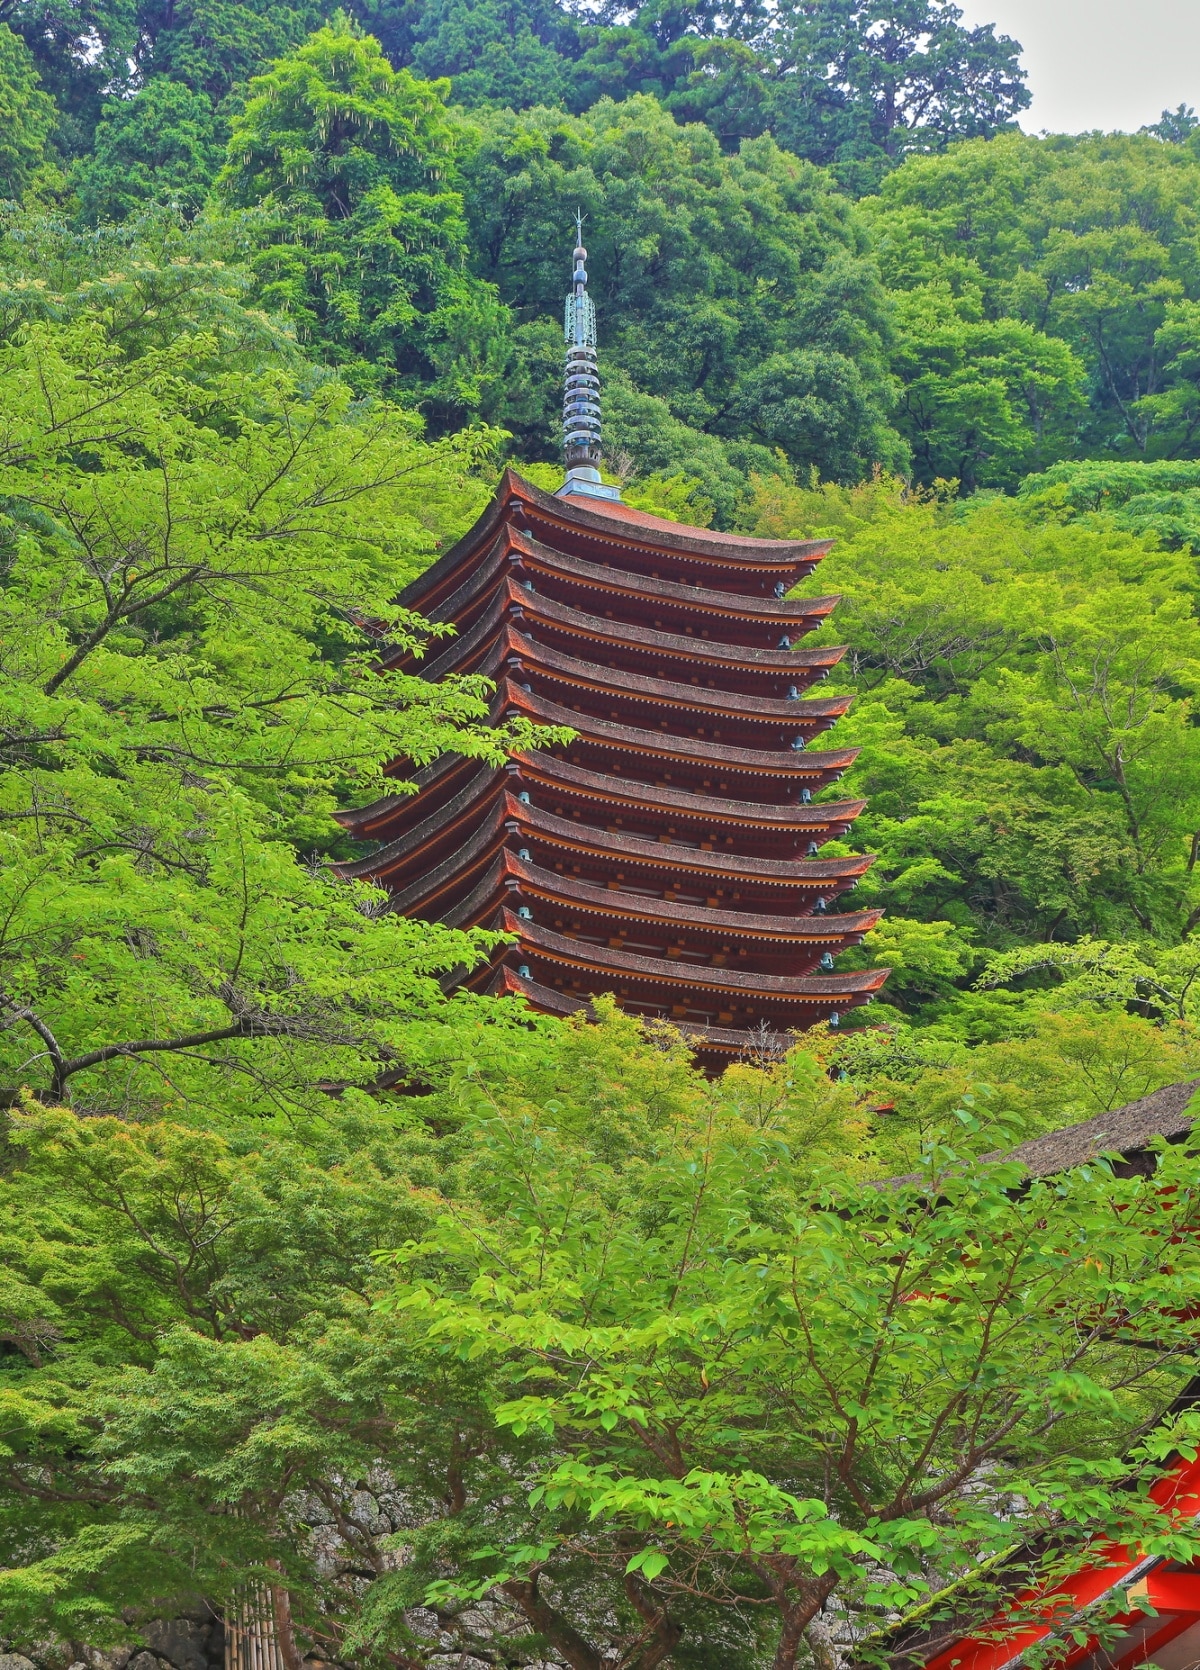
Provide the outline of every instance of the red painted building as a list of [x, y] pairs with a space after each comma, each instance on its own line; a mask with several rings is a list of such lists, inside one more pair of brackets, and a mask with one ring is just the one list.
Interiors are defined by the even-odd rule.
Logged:
[[379, 847], [342, 873], [372, 878], [392, 892], [396, 909], [425, 919], [508, 930], [516, 942], [464, 978], [469, 988], [521, 995], [538, 1010], [566, 1015], [605, 991], [632, 1013], [665, 1018], [696, 1034], [699, 1053], [714, 1065], [739, 1054], [762, 1028], [782, 1033], [837, 1019], [880, 989], [887, 970], [837, 974], [833, 960], [874, 926], [880, 912], [855, 909], [847, 896], [872, 861], [865, 856], [821, 858], [823, 843], [846, 835], [863, 802], [818, 796], [836, 783], [857, 753], [824, 741], [850, 699], [820, 696], [818, 685], [845, 652], [840, 647], [804, 648], [803, 638], [830, 617], [836, 597], [786, 595], [812, 575], [830, 543], [755, 539], [677, 524], [629, 507], [598, 477], [599, 411], [592, 315], [580, 247], [567, 311], [566, 484], [550, 495], [508, 471], [477, 525], [402, 595], [403, 605], [457, 630], [423, 662], [399, 656], [395, 662], [430, 679], [475, 672], [495, 681], [494, 718], [516, 713], [579, 733], [569, 745], [515, 756], [500, 770], [451, 755], [416, 775], [419, 793], [385, 800], [341, 818], [354, 835]]

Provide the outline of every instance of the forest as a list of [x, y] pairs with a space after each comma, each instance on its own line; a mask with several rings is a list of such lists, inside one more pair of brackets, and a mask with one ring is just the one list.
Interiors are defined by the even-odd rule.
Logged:
[[[1020, 45], [941, 0], [644, 0], [361, 0], [333, 13], [311, 0], [2, 0], [0, 34], [0, 1646], [3, 1670], [121, 1670], [154, 1619], [265, 1607], [284, 1669], [787, 1670], [887, 1664], [896, 1620], [989, 1616], [1001, 1558], [1045, 1584], [1107, 1537], [1189, 1561], [1200, 1527], [1164, 1521], [1146, 1492], [1163, 1458], [1200, 1439], [1200, 1417], [1175, 1399], [1194, 1371], [1200, 1170], [1187, 1146], [1163, 1147], [1153, 1180], [1097, 1164], [1033, 1183], [996, 1153], [1200, 1074], [1200, 121], [1186, 105], [1137, 133], [1028, 136]], [[487, 682], [380, 671], [377, 644], [430, 638], [396, 596], [481, 513], [505, 464], [555, 487], [564, 295], [577, 207], [584, 216], [604, 378], [606, 469], [629, 503], [693, 525], [836, 542], [820, 575], [843, 600], [823, 639], [850, 646], [831, 686], [855, 695], [836, 737], [863, 750], [838, 792], [867, 798], [851, 849], [878, 855], [854, 899], [887, 913], [847, 963], [892, 970], [881, 1002], [706, 1078], [670, 1027], [642, 1026], [602, 999], [589, 1023], [532, 1016], [513, 1000], [445, 994], [440, 977], [483, 956], [490, 936], [409, 921], [329, 866], [356, 853], [333, 814], [378, 796], [388, 764], [460, 752], [496, 763], [540, 734], [522, 720], [490, 725]]]

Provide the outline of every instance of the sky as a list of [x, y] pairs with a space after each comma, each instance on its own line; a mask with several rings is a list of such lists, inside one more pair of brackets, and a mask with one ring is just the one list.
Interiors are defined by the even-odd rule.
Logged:
[[1200, 109], [1200, 0], [956, 0], [968, 25], [991, 22], [1021, 43], [1033, 102], [1020, 121], [1025, 131], [1077, 132], [1093, 129], [1134, 131], [1184, 102]]

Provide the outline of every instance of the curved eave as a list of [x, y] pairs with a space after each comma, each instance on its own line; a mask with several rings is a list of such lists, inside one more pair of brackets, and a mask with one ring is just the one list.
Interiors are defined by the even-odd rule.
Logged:
[[[664, 887], [677, 888], [682, 877], [696, 885], [703, 882], [706, 896], [719, 886], [751, 885], [837, 894], [853, 886], [875, 861], [873, 855], [854, 855], [830, 859], [759, 859], [603, 831], [520, 804], [510, 796], [498, 803], [474, 833], [441, 862], [431, 864], [429, 852], [398, 843], [392, 854], [377, 853], [354, 864], [335, 866], [342, 877], [374, 880], [394, 889], [393, 908], [402, 913], [424, 913], [489, 860], [497, 846], [533, 841], [563, 854], [563, 862], [588, 861], [598, 869], [619, 865], [666, 878]], [[415, 866], [420, 872], [404, 884]]]
[[570, 727], [579, 733], [579, 740], [664, 763], [708, 770], [720, 763], [731, 769], [794, 779], [799, 786], [807, 779], [823, 780], [850, 767], [861, 751], [857, 748], [803, 752], [740, 748], [702, 738], [681, 737], [669, 732], [655, 732], [598, 719], [538, 696], [505, 679], [497, 712], [517, 712], [541, 724]]
[[831, 547], [832, 541], [771, 541], [699, 530], [620, 507], [623, 515], [597, 511], [594, 501], [580, 502], [545, 493], [507, 469], [492, 499], [470, 530], [400, 594], [401, 605], [420, 610], [424, 601], [452, 591], [455, 578], [488, 545], [503, 522], [517, 515], [530, 527], [552, 537], [557, 530], [598, 551], [604, 547], [629, 558], [662, 556], [668, 560], [700, 570], [733, 572], [749, 581], [797, 572], [816, 563]]
[[839, 605], [840, 593], [805, 599], [791, 599], [732, 592], [717, 586], [706, 586], [664, 579], [654, 573], [645, 574], [622, 570], [565, 553], [538, 540], [525, 538], [513, 542], [512, 551], [520, 554], [520, 570], [531, 577], [540, 575], [591, 589], [602, 595], [615, 595], [702, 611], [714, 618], [746, 621], [800, 623], [812, 617], [824, 618]]
[[[490, 657], [479, 669], [488, 676], [496, 676], [506, 661], [514, 678], [527, 667], [565, 684], [585, 698], [593, 694], [598, 701], [619, 700], [654, 703], [658, 707], [679, 708], [703, 718], [716, 718], [726, 722], [756, 720], [764, 723], [814, 725], [821, 721], [834, 722], [846, 714], [853, 700], [852, 696], [777, 698], [751, 696], [629, 673], [571, 657], [532, 640], [510, 625], [502, 632]], [[522, 665], [513, 668], [514, 659]]]
[[693, 792], [600, 773], [539, 751], [513, 755], [513, 763], [522, 780], [556, 791], [572, 792], [602, 800], [614, 813], [624, 809], [651, 810], [680, 815], [695, 824], [769, 830], [794, 829], [797, 834], [826, 829], [833, 824], [851, 824], [865, 808], [866, 800], [858, 799], [805, 804], [762, 803]]
[[[698, 827], [804, 834], [823, 833], [835, 826], [851, 825], [867, 804], [861, 799], [796, 804], [751, 802], [647, 784], [635, 779], [609, 776], [537, 751], [514, 755], [506, 771], [447, 755], [415, 779], [422, 790], [452, 767], [462, 772], [474, 764], [475, 774], [463, 789], [433, 812], [421, 813], [419, 796], [388, 796], [360, 809], [338, 811], [337, 822], [361, 839], [386, 839], [384, 851], [343, 867], [348, 874], [374, 861], [437, 820], [451, 816], [463, 804], [497, 790], [504, 777], [513, 785], [528, 784], [541, 792], [592, 805], [606, 820], [618, 814], [665, 813]], [[380, 828], [407, 814], [419, 816], [408, 832], [380, 833]]]
[[748, 944], [805, 945], [822, 951], [863, 936], [881, 920], [881, 909], [834, 915], [778, 915], [732, 909], [718, 909], [637, 893], [626, 888], [597, 886], [522, 860], [504, 849], [478, 887], [445, 919], [450, 927], [473, 924], [501, 904], [510, 909], [514, 900], [540, 900], [557, 909], [618, 921], [683, 931], [690, 929]]
[[817, 891], [829, 884], [856, 881], [873, 866], [875, 854], [859, 854], [828, 858], [767, 859], [703, 849], [698, 846], [656, 840], [598, 829], [519, 803], [516, 812], [510, 814], [518, 833], [527, 832], [570, 851], [631, 864], [640, 863], [660, 870], [668, 867], [674, 875], [717, 882], [760, 881]]
[[529, 953], [572, 969], [588, 969], [602, 978], [619, 976], [664, 987], [684, 987], [707, 992], [749, 995], [756, 999], [797, 1000], [834, 1006], [875, 994], [884, 984], [891, 970], [882, 969], [824, 976], [787, 976], [754, 973], [702, 964], [677, 962], [592, 945], [519, 918], [506, 909], [503, 914], [503, 931], [513, 934]]
[[[524, 999], [534, 1011], [562, 1017], [591, 1010], [591, 998], [572, 996], [556, 988], [522, 978], [506, 964], [500, 970], [491, 988], [494, 995], [507, 995]], [[673, 1020], [670, 1024], [683, 1035], [699, 1056], [731, 1060], [761, 1048], [763, 1040], [760, 1031], [696, 1025], [685, 1020]]]
[[849, 646], [835, 645], [804, 649], [765, 649], [702, 639], [612, 620], [578, 609], [542, 594], [506, 587], [469, 630], [453, 640], [425, 665], [410, 652], [399, 652], [384, 663], [389, 666], [404, 667], [434, 682], [483, 656], [492, 633], [498, 633], [505, 618], [527, 620], [526, 631], [535, 625], [563, 636], [577, 637], [607, 650], [662, 659], [682, 659], [720, 674], [802, 676], [814, 670], [829, 670], [842, 660]]
[[492, 591], [506, 584], [537, 596], [539, 583], [556, 582], [603, 596], [684, 609], [705, 618], [755, 623], [783, 621], [801, 626], [810, 618], [827, 616], [841, 600], [837, 594], [805, 599], [791, 599], [729, 591], [720, 585], [708, 586], [662, 578], [657, 572], [644, 573], [615, 568], [608, 562], [595, 563], [535, 540], [505, 525], [475, 567], [463, 579], [426, 618], [438, 622], [458, 622], [474, 613]]

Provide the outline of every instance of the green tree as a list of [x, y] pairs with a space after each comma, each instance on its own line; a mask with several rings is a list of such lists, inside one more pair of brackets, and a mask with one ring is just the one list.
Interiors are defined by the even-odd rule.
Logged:
[[[1193, 304], [1200, 295], [1195, 209], [1200, 159], [1190, 146], [1166, 144], [1148, 134], [1035, 138], [1006, 133], [990, 141], [968, 141], [940, 155], [911, 157], [882, 181], [877, 198], [864, 202], [887, 287], [918, 299], [933, 290], [932, 306], [944, 307], [946, 290], [993, 325], [1006, 318], [1065, 342], [1086, 369], [1088, 406], [1084, 420], [1045, 438], [1059, 456], [1176, 457], [1194, 452], [1196, 433]], [[1065, 364], [1056, 370], [1063, 396], [1071, 396], [1074, 375]]]
[[32, 56], [21, 39], [4, 23], [0, 21], [0, 198], [19, 199], [24, 195], [36, 171], [45, 158], [47, 142], [55, 126], [54, 103], [42, 88]]
[[[652, 1044], [612, 1012], [597, 1026], [497, 1026], [485, 1083], [452, 1068], [479, 1111], [435, 1138], [428, 1123], [350, 1092], [301, 1125], [221, 1135], [178, 1120], [129, 1121], [31, 1105], [14, 1111], [0, 1166], [0, 1384], [7, 1444], [0, 1462], [0, 1597], [9, 1638], [123, 1640], [165, 1606], [232, 1605], [250, 1582], [266, 1587], [285, 1651], [391, 1656], [418, 1666], [449, 1650], [529, 1666], [551, 1659], [593, 1670], [614, 1652], [711, 1669], [791, 1664], [820, 1599], [835, 1595], [859, 1636], [948, 1576], [967, 1578], [956, 1599], [978, 1617], [993, 1603], [979, 1557], [1012, 1542], [1011, 1491], [1028, 1501], [1031, 1529], [1053, 1522], [1059, 1568], [1087, 1558], [1096, 1536], [1142, 1539], [1152, 1550], [1189, 1558], [1195, 1532], [1166, 1524], [1143, 1492], [1157, 1462], [1191, 1427], [1155, 1428], [1188, 1366], [1196, 1157], [1168, 1149], [1157, 1178], [1112, 1178], [1101, 1165], [1025, 1192], [1014, 1167], [970, 1163], [972, 1117], [960, 1108], [960, 1153], [930, 1147], [919, 1181], [883, 1192], [840, 1168], [818, 1176], [790, 1144], [800, 1129], [777, 1104], [778, 1070], [738, 1068], [736, 1096], [705, 1085], [669, 1037]], [[401, 1286], [376, 1249], [400, 1241]]]
[[[951, 922], [977, 953], [1091, 933], [1108, 940], [1152, 938], [1170, 944], [1194, 930], [1196, 860], [1193, 836], [1200, 824], [1192, 702], [1197, 646], [1192, 562], [1094, 512], [1063, 520], [1060, 487], [1017, 500], [954, 501], [882, 481], [854, 489], [798, 489], [776, 478], [762, 482], [749, 528], [761, 534], [834, 537], [838, 544], [822, 566], [822, 582], [845, 594], [830, 636], [849, 639], [846, 688], [858, 691], [844, 734], [864, 751], [836, 792], [862, 792], [869, 806], [855, 827], [855, 841], [880, 856], [860, 892], [902, 917]], [[1017, 1023], [1015, 1012], [963, 991], [967, 968], [954, 995], [914, 973], [893, 983], [888, 1000], [972, 1038], [1002, 1036]]]
[[158, 0], [10, 0], [3, 8], [4, 17], [30, 48], [46, 89], [52, 94], [59, 111], [58, 139], [69, 158], [86, 157], [92, 148], [95, 130], [112, 98], [142, 92], [159, 74], [168, 76], [220, 106], [256, 71], [303, 39], [322, 20], [323, 8], [309, 0], [285, 6], [266, 0], [183, 0], [179, 5]]
[[957, 480], [966, 493], [982, 486], [1013, 486], [1028, 469], [1073, 447], [1075, 429], [1085, 409], [1085, 368], [1065, 343], [1015, 319], [984, 320], [970, 297], [953, 298], [944, 287], [930, 284], [897, 297], [897, 346], [892, 362], [903, 386], [894, 421], [912, 446], [914, 473], [920, 481]]
[[376, 40], [357, 34], [343, 16], [252, 83], [246, 109], [236, 120], [218, 190], [229, 207], [253, 210], [246, 228], [258, 228], [254, 268], [265, 305], [288, 314], [311, 349], [342, 367], [360, 387], [388, 386], [424, 395], [449, 419], [479, 409], [502, 367], [507, 319], [492, 290], [466, 272], [467, 231], [455, 176], [457, 128], [444, 107], [448, 88], [390, 68]]
[[[679, 1137], [640, 1172], [581, 1171], [542, 1129], [499, 1117], [479, 1133], [494, 1155], [495, 1188], [481, 1218], [460, 1205], [398, 1257], [405, 1274], [396, 1301], [466, 1362], [500, 1371], [513, 1389], [492, 1415], [517, 1440], [541, 1440], [529, 1520], [495, 1530], [468, 1480], [461, 1518], [489, 1543], [475, 1554], [478, 1576], [441, 1577], [432, 1590], [443, 1602], [532, 1591], [543, 1596], [550, 1640], [573, 1666], [600, 1665], [605, 1636], [575, 1596], [579, 1561], [624, 1587], [651, 1662], [668, 1663], [683, 1643], [693, 1652], [714, 1610], [744, 1617], [745, 1649], [770, 1617], [764, 1662], [792, 1670], [823, 1607], [832, 1601], [861, 1639], [949, 1579], [958, 1621], [992, 1611], [986, 1556], [1012, 1549], [1011, 1493], [1023, 1498], [1023, 1529], [1054, 1524], [1055, 1558], [1068, 1565], [1131, 1514], [1131, 1539], [1156, 1548], [1175, 1528], [1119, 1482], [1121, 1447], [1188, 1376], [1154, 1328], [1189, 1278], [1162, 1272], [1162, 1241], [1128, 1236], [1132, 1221], [1158, 1222], [1165, 1176], [1192, 1190], [1196, 1161], [1167, 1162], [1156, 1180], [1119, 1183], [1103, 1168], [1019, 1190], [1017, 1167], [970, 1165], [935, 1145], [911, 1187], [881, 1190], [831, 1175], [814, 1187], [772, 1145], [733, 1140], [717, 1125]], [[1127, 1380], [1135, 1341], [1152, 1336], [1161, 1355]], [[385, 1617], [386, 1586], [367, 1617]], [[1156, 1437], [1144, 1458], [1164, 1454]]]
[[428, 78], [451, 77], [454, 102], [465, 106], [504, 105], [515, 108], [563, 101], [570, 62], [578, 50], [578, 28], [573, 18], [553, 0], [442, 0], [435, 4], [395, 3], [390, 0], [362, 0], [355, 13], [380, 41], [390, 60]]
[[[601, 313], [602, 362], [619, 370], [640, 393], [665, 401], [673, 419], [725, 441], [780, 450], [792, 464], [850, 480], [875, 464], [902, 461], [905, 449], [887, 419], [893, 393], [885, 362], [886, 319], [875, 273], [849, 206], [816, 169], [784, 154], [768, 136], [746, 143], [736, 157], [725, 157], [707, 128], [679, 125], [654, 99], [640, 97], [618, 104], [606, 99], [580, 119], [545, 110], [480, 117], [478, 142], [463, 168], [475, 263], [525, 328], [560, 311], [571, 218], [578, 203], [587, 213], [592, 285]], [[519, 435], [522, 452], [534, 456], [547, 445], [558, 386], [547, 378], [539, 427]], [[677, 469], [706, 474], [672, 446], [673, 457], [634, 457], [643, 472]], [[515, 430], [502, 403], [495, 416]]]
[[792, 4], [771, 17], [766, 39], [771, 85], [768, 109], [772, 127], [783, 146], [815, 161], [834, 164], [849, 184], [861, 187], [910, 152], [940, 150], [953, 140], [991, 136], [1011, 126], [1030, 100], [1016, 42], [987, 25], [964, 29], [961, 9], [946, 0], [839, 0], [833, 5]]
[[1200, 463], [1193, 461], [1130, 461], [1083, 460], [1056, 464], [1050, 470], [1026, 478], [1021, 487], [1022, 496], [1050, 511], [1066, 511], [1070, 516], [1097, 517], [1134, 533], [1155, 535], [1166, 546], [1200, 551]]
[[164, 76], [154, 77], [134, 99], [106, 101], [90, 152], [75, 170], [83, 216], [89, 223], [123, 220], [158, 201], [193, 210], [202, 203], [223, 161], [224, 147], [210, 98]]
[[370, 1082], [401, 1059], [406, 1021], [441, 1002], [436, 975], [478, 955], [479, 937], [419, 926], [381, 910], [379, 897], [301, 859], [336, 842], [335, 806], [385, 792], [384, 766], [401, 759], [421, 763], [448, 747], [499, 762], [526, 728], [489, 725], [488, 686], [475, 678], [438, 686], [375, 669], [377, 644], [423, 630], [390, 601], [441, 539], [473, 519], [487, 490], [467, 472], [486, 452], [486, 436], [428, 446], [413, 415], [387, 406], [356, 407], [346, 386], [278, 371], [211, 373], [214, 340], [186, 338], [125, 361], [93, 320], [34, 326], [0, 351], [0, 447], [7, 582], [3, 597], [4, 770], [0, 777], [4, 920], [0, 957], [5, 1085], [124, 1111], [169, 1105], [261, 1114], [321, 1099], [321, 1083]]

